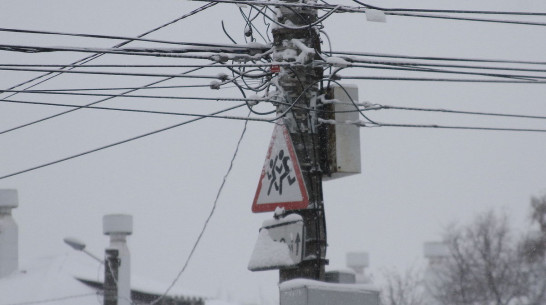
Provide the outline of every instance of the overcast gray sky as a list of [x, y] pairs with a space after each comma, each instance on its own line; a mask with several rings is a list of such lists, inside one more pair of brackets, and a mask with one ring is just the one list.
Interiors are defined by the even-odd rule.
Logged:
[[[443, 228], [453, 221], [465, 222], [484, 210], [494, 207], [509, 214], [519, 231], [527, 230], [529, 197], [546, 191], [546, 134], [506, 132], [391, 128], [361, 128], [362, 174], [324, 183], [330, 266], [344, 268], [346, 251], [366, 250], [370, 253], [372, 273], [377, 276], [387, 267], [405, 268], [420, 263], [423, 242], [439, 239]], [[23, 259], [69, 252], [61, 238], [74, 235], [87, 242], [89, 249], [101, 256], [108, 239], [102, 235], [101, 219], [103, 214], [120, 212], [134, 215], [134, 235], [129, 239], [134, 272], [169, 283], [182, 266], [208, 214], [243, 127], [243, 121], [207, 119], [140, 140], [0, 181], [0, 188], [18, 188], [21, 206], [13, 213], [20, 226], [20, 254]], [[275, 304], [277, 271], [251, 273], [246, 267], [262, 221], [272, 215], [251, 213], [250, 209], [273, 127], [269, 123], [250, 122], [216, 212], [191, 264], [177, 286], [247, 302], [266, 300], [265, 304]], [[441, 20], [388, 16], [387, 23], [368, 23], [363, 14], [335, 14], [324, 23], [334, 50], [397, 54], [544, 61], [546, 27]], [[90, 110], [80, 111], [0, 136], [0, 176], [44, 163], [187, 120], [183, 117]], [[0, 5], [0, 27], [113, 35], [136, 36], [204, 4], [200, 2], [154, 0], [82, 1], [48, 1], [4, 0]], [[472, 111], [546, 115], [546, 85], [437, 83], [389, 81], [343, 81], [359, 85], [360, 101], [403, 106], [445, 108]], [[243, 44], [243, 20], [235, 5], [219, 5], [152, 34], [151, 38], [182, 41], [230, 43], [221, 30], [220, 20], [237, 41]], [[379, 122], [527, 128], [546, 128], [544, 121], [388, 110], [369, 114]], [[546, 3], [539, 1], [484, 0], [480, 1], [380, 1], [373, 4], [389, 7], [406, 7], [546, 12]], [[103, 106], [172, 111], [208, 113], [232, 105], [225, 102], [113, 99]], [[67, 88], [141, 86], [152, 78], [63, 75], [37, 88]], [[111, 47], [119, 41], [7, 33], [0, 32], [1, 43], [53, 46]], [[63, 108], [0, 103], [0, 131], [59, 112]], [[1, 51], [0, 64], [66, 64], [85, 56], [75, 53], [28, 54]], [[107, 55], [94, 63], [189, 63], [184, 60]], [[157, 94], [189, 96], [239, 96], [234, 89], [217, 91], [203, 88], [163, 90]], [[20, 95], [16, 98], [43, 102], [84, 104], [97, 99], [92, 97]], [[30, 78], [32, 73], [0, 71], [0, 88], [6, 88]], [[345, 75], [424, 76], [416, 74], [360, 70], [345, 71]], [[167, 81], [166, 85], [209, 84], [208, 80], [182, 80]], [[242, 116], [248, 113], [243, 109], [231, 113]], [[215, 75], [219, 69], [198, 73]], [[546, 21], [544, 17], [524, 20]], [[129, 46], [142, 46], [150, 44], [134, 43]]]

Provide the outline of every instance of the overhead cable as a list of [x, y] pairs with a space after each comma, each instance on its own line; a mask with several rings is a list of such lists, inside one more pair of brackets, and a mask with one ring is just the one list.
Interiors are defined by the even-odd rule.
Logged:
[[[495, 66], [484, 66], [468, 65], [446, 64], [441, 64], [421, 62], [394, 61], [369, 60], [365, 60], [342, 56], [341, 58], [353, 63], [363, 63], [381, 65], [399, 66], [406, 67], [429, 67], [452, 68], [462, 69], [485, 70], [514, 71], [519, 72], [530, 72], [545, 73], [546, 69], [535, 69], [521, 68], [502, 66], [503, 67]], [[352, 67], [359, 67], [353, 64]]]
[[428, 112], [437, 112], [459, 114], [477, 115], [486, 116], [490, 116], [509, 117], [516, 118], [539, 119], [546, 119], [546, 116], [528, 115], [517, 114], [497, 113], [487, 112], [467, 111], [457, 110], [438, 108], [430, 108], [410, 107], [396, 106], [377, 104], [375, 104], [372, 106], [362, 109], [363, 111], [388, 109], [397, 110], [419, 111]]
[[[67, 92], [90, 91], [109, 91], [132, 90], [145, 90], [164, 89], [168, 89], [191, 88], [197, 88], [210, 87], [210, 84], [201, 84], [197, 85], [179, 85], [161, 86], [139, 87], [115, 87], [93, 88], [90, 87], [86, 88], [62, 88], [48, 89], [32, 90], [30, 91], [49, 92]], [[12, 92], [15, 90], [7, 90]], [[2, 101], [0, 98], [0, 102]]]
[[2, 100], [0, 103], [13, 103], [17, 104], [38, 105], [44, 106], [63, 107], [77, 108], [81, 109], [102, 110], [114, 111], [127, 112], [137, 113], [154, 114], [169, 115], [212, 118], [234, 120], [240, 120], [262, 122], [272, 122], [277, 118], [271, 118], [267, 119], [261, 118], [233, 116], [217, 115], [209, 115], [192, 113], [180, 112], [158, 111], [148, 110], [144, 110], [125, 108], [106, 107], [96, 106], [83, 106], [71, 104], [54, 103], [40, 102], [31, 101], [11, 100]]
[[[248, 121], [245, 121], [244, 126], [238, 141], [236, 145], [235, 150], [232, 157], [226, 173], [223, 178], [219, 188], [216, 194], [216, 196], [209, 214], [204, 223], [199, 234], [192, 247], [182, 267], [174, 279], [162, 295], [157, 298], [150, 303], [150, 305], [154, 305], [159, 303], [170, 291], [178, 281], [184, 272], [187, 268], [206, 230], [210, 221], [216, 210], [217, 204], [226, 182], [228, 177], [231, 172], [242, 141], [246, 132], [247, 128]], [[250, 111], [248, 115], [250, 117]]]
[[526, 80], [531, 80], [546, 79], [544, 76], [526, 75], [510, 74], [496, 73], [474, 72], [461, 71], [441, 69], [435, 68], [422, 68], [418, 66], [410, 65], [390, 65], [386, 66], [370, 65], [360, 64], [362, 65], [350, 65], [349, 67], [363, 68], [372, 69], [383, 69], [392, 70], [407, 71], [416, 72], [435, 73], [456, 74], [465, 75], [484, 76], [493, 77], [508, 78]]
[[505, 15], [528, 16], [546, 16], [546, 13], [536, 12], [510, 11], [495, 11], [473, 10], [466, 10], [444, 9], [434, 9], [412, 8], [387, 8], [375, 6], [365, 3], [361, 1], [353, 1], [366, 7], [379, 10], [393, 12], [414, 12], [437, 13], [444, 13], [467, 14], [475, 14], [498, 15]]
[[452, 126], [429, 124], [431, 125], [423, 124], [401, 124], [383, 123], [379, 123], [376, 125], [362, 125], [359, 127], [389, 127], [412, 128], [420, 128], [443, 129], [473, 130], [492, 131], [500, 131], [523, 132], [531, 132], [546, 133], [546, 129], [517, 128], [490, 127], [461, 126]]
[[[29, 72], [49, 72], [56, 73], [58, 72], [72, 74], [102, 75], [119, 76], [126, 76], [159, 77], [184, 78], [193, 78], [214, 79], [218, 79], [218, 76], [210, 75], [191, 75], [191, 76], [183, 74], [155, 73], [148, 73], [126, 72], [117, 72], [95, 71], [68, 70], [61, 70], [38, 68], [32, 69], [24, 68], [20, 68], [0, 67], [0, 70], [16, 71]], [[9, 92], [11, 90], [0, 90], [1, 91]], [[24, 90], [19, 90], [19, 92], [26, 91]]]
[[85, 65], [47, 64], [4, 64], [0, 63], [0, 67], [9, 67], [32, 68], [34, 67], [47, 68], [79, 67], [79, 69], [88, 68], [194, 68], [198, 67], [207, 68], [246, 68], [269, 67], [273, 65], [280, 66], [288, 66], [293, 65], [296, 63], [282, 62], [264, 62], [260, 63], [245, 63], [239, 64], [235, 63], [229, 64], [158, 64], [113, 64]]
[[427, 60], [436, 61], [449, 61], [472, 62], [495, 63], [524, 64], [535, 65], [546, 65], [546, 61], [528, 61], [516, 60], [494, 59], [465, 58], [447, 57], [423, 56], [415, 56], [396, 54], [370, 53], [368, 52], [342, 51], [331, 50], [331, 54], [359, 56], [388, 58], [407, 59]]
[[[72, 109], [45, 117], [26, 123], [12, 127], [2, 131], [0, 131], [0, 135], [4, 134], [30, 126], [56, 118], [63, 115], [76, 111], [82, 107]], [[160, 80], [154, 81], [143, 86], [141, 88], [147, 87], [153, 86], [169, 80], [173, 79], [173, 77], [167, 77]], [[90, 106], [95, 105], [114, 98], [115, 97], [107, 97], [87, 104], [84, 106]], [[127, 94], [139, 90], [140, 88], [133, 88], [121, 93], [122, 94]], [[202, 68], [196, 68], [180, 73], [183, 74], [188, 74], [199, 70]], [[13, 96], [18, 93], [14, 93], [8, 96], [9, 97]]]
[[136, 41], [157, 43], [179, 45], [191, 46], [206, 47], [223, 48], [236, 49], [248, 49], [265, 51], [268, 47], [263, 45], [254, 44], [242, 45], [236, 45], [222, 44], [208, 43], [186, 42], [181, 42], [151, 39], [136, 37], [119, 36], [109, 35], [87, 34], [78, 33], [56, 32], [52, 31], [32, 30], [21, 29], [5, 28], [0, 28], [0, 32], [9, 32], [22, 33], [33, 34], [56, 35], [63, 36], [86, 37], [93, 38], [110, 39], [121, 40]]
[[[202, 6], [171, 21], [152, 29], [137, 36], [137, 38], [141, 38], [145, 36], [155, 32], [161, 29], [177, 22], [207, 9], [217, 4], [213, 3], [209, 3]], [[53, 73], [49, 72], [30, 79], [13, 86], [7, 89], [15, 89], [17, 88], [33, 82], [39, 81], [35, 83], [24, 88], [27, 89], [32, 88], [47, 81], [56, 77], [63, 73]], [[71, 64], [73, 65], [82, 65], [102, 56], [105, 53], [97, 53], [76, 61]], [[123, 46], [133, 41], [131, 40], [127, 40], [114, 46], [114, 48]], [[16, 93], [5, 97], [8, 98], [14, 96]], [[68, 71], [75, 67], [67, 67]]]
[[516, 80], [502, 80], [480, 79], [466, 79], [444, 78], [426, 78], [404, 77], [393, 77], [371, 76], [352, 76], [338, 75], [337, 77], [341, 79], [369, 80], [373, 80], [386, 81], [386, 80], [393, 81], [407, 81], [430, 82], [447, 82], [470, 83], [498, 83], [521, 84], [546, 84], [546, 81], [538, 81]]
[[196, 100], [219, 101], [238, 101], [257, 102], [266, 101], [266, 98], [242, 98], [220, 97], [177, 96], [146, 95], [113, 94], [101, 93], [94, 93], [72, 92], [56, 92], [52, 91], [30, 90], [25, 91], [13, 90], [8, 90], [4, 92], [14, 92], [28, 94], [42, 94], [65, 95], [88, 96], [106, 97], [129, 98], [143, 98], [164, 99], [187, 100]]
[[246, 55], [249, 61], [253, 58], [259, 59], [261, 56], [253, 56], [245, 54], [239, 54], [241, 50], [237, 49], [207, 48], [173, 48], [169, 49], [165, 48], [161, 49], [157, 48], [98, 48], [84, 47], [62, 46], [51, 47], [41, 46], [22, 45], [0, 44], [0, 51], [8, 51], [28, 53], [57, 52], [71, 52], [94, 53], [112, 54], [119, 55], [146, 56], [176, 58], [205, 59], [211, 60], [211, 55], [206, 55], [186, 54], [188, 53], [197, 52], [220, 53], [227, 57], [225, 61], [232, 59], [230, 58], [244, 59]]
[[205, 118], [212, 117], [219, 114], [235, 109], [245, 106], [245, 103], [234, 106], [218, 111], [212, 113], [208, 115], [201, 115], [196, 118], [172, 125], [156, 130], [146, 133], [113, 143], [90, 150], [53, 161], [29, 168], [8, 174], [0, 176], [0, 180], [15, 176], [32, 171], [46, 167], [66, 161], [83, 156], [123, 144], [139, 139], [156, 134], [182, 126]]
[[[213, 3], [223, 3], [244, 4], [249, 5], [272, 6], [299, 7], [328, 10], [333, 11], [340, 12], [367, 13], [365, 12], [371, 8], [367, 7], [363, 8], [362, 7], [338, 6], [313, 3], [290, 3], [282, 2], [284, 3], [269, 1], [255, 1], [233, 0], [196, 0], [199, 1], [203, 1]], [[429, 18], [453, 20], [495, 23], [504, 24], [529, 25], [534, 26], [546, 26], [546, 23], [540, 22], [535, 22], [516, 20], [490, 19], [484, 18], [479, 18], [459, 17], [447, 15], [429, 14], [425, 14], [413, 12], [402, 12], [383, 10], [386, 15], [409, 17]], [[352, 0], [358, 3], [365, 6], [362, 2], [356, 0]]]

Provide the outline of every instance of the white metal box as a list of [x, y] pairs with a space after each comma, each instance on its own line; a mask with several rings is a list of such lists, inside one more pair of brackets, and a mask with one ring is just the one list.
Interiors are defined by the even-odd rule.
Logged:
[[328, 125], [326, 135], [328, 143], [327, 156], [328, 163], [327, 170], [323, 178], [325, 180], [339, 178], [355, 174], [361, 173], [360, 136], [360, 131], [359, 127], [353, 124], [347, 122], [357, 122], [359, 119], [359, 114], [354, 103], [358, 103], [358, 87], [354, 85], [343, 85], [343, 87], [337, 86], [333, 86], [329, 95], [335, 102], [328, 108], [333, 115], [329, 118], [335, 120], [336, 125]]

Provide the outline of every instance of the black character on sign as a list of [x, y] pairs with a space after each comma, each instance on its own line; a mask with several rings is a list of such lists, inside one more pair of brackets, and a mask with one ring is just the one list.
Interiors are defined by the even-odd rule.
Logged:
[[274, 186], [277, 191], [279, 190], [279, 187], [276, 180], [277, 179], [275, 170], [275, 166], [277, 162], [278, 158], [277, 156], [274, 161], [272, 160], [271, 159], [269, 165], [269, 169], [267, 172], [267, 176], [269, 181], [270, 179], [270, 183], [267, 194], [269, 197], [272, 187]]
[[[284, 150], [281, 149], [277, 155], [274, 160], [270, 160], [269, 169], [267, 173], [268, 178], [270, 181], [270, 185], [268, 191], [268, 195], [269, 195], [273, 186], [274, 186], [276, 191], [278, 191], [280, 195], [282, 195], [283, 187], [283, 183], [285, 178], [290, 186], [296, 181], [296, 177], [291, 177], [290, 174], [291, 170], [288, 164], [289, 159], [290, 160], [289, 156], [285, 156]], [[277, 174], [279, 178], [279, 181], [277, 181]], [[279, 161], [279, 166], [276, 165]]]

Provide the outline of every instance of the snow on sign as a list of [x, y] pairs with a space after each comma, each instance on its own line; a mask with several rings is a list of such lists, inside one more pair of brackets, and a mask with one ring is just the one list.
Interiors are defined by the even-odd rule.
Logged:
[[308, 195], [291, 139], [288, 131], [285, 125], [281, 123], [275, 126], [259, 181], [252, 207], [252, 213], [274, 211], [276, 207], [282, 207], [287, 210], [300, 209], [306, 209], [309, 203]]
[[248, 269], [252, 271], [258, 271], [294, 267], [302, 261], [304, 249], [304, 244], [303, 240], [304, 234], [304, 226], [302, 216], [295, 214], [291, 214], [281, 219], [266, 220], [263, 224], [259, 232], [259, 236], [255, 246], [248, 265]]

